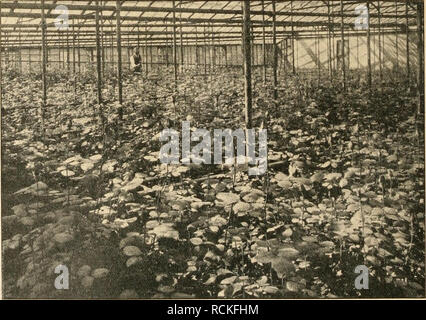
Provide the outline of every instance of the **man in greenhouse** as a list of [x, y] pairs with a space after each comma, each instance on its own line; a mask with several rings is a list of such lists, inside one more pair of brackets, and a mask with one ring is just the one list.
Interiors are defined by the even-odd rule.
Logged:
[[141, 71], [141, 57], [138, 48], [133, 48], [133, 52], [130, 58], [130, 67], [133, 73], [140, 73]]

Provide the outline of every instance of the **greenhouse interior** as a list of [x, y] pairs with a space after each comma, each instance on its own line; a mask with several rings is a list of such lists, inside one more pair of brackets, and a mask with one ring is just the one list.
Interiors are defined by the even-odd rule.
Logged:
[[[1, 211], [2, 267], [2, 298], [120, 298], [124, 299], [263, 298], [425, 298], [424, 113], [424, 1], [266, 1], [124, 1], [0, 0]], [[360, 266], [368, 270], [369, 280], [357, 284]], [[166, 141], [170, 153], [163, 155]]]

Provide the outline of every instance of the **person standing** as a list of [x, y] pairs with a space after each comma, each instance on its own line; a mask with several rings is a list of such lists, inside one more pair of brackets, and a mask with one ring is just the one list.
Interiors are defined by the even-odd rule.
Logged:
[[131, 57], [130, 55], [130, 68], [133, 73], [139, 73], [142, 71], [141, 64], [142, 60], [138, 48], [133, 48]]

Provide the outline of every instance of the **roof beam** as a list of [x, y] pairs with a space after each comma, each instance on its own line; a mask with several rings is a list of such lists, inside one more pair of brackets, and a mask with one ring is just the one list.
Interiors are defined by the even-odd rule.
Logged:
[[[242, 15], [242, 9], [224, 9], [202, 8], [192, 8], [178, 7], [174, 8], [170, 7], [134, 6], [123, 6], [121, 11], [136, 12], [161, 12], [168, 13], [173, 12], [177, 13], [218, 14]], [[96, 11], [97, 9], [107, 11], [115, 11], [115, 6], [102, 6], [88, 5], [66, 4], [67, 8], [72, 11], [75, 10]], [[280, 11], [275, 14], [278, 16], [289, 16], [312, 17], [329, 17], [328, 13], [324, 12], [299, 12], [295, 11], [291, 12], [285, 11]], [[40, 9], [42, 5], [35, 3], [21, 3], [1, 3], [0, 6], [4, 9], [29, 9], [27, 10], [36, 9]], [[332, 13], [331, 17], [342, 17], [353, 18], [359, 16], [355, 13]], [[388, 14], [381, 17], [383, 18], [390, 18], [401, 17], [400, 15]], [[253, 15], [262, 15], [262, 11], [258, 10], [254, 10], [250, 12]], [[46, 4], [46, 9], [56, 8], [56, 4]], [[370, 14], [370, 18], [377, 18], [379, 14], [375, 13]], [[265, 15], [272, 16], [272, 11], [265, 11]], [[408, 18], [416, 18], [416, 14], [409, 14]], [[45, 17], [52, 17], [51, 13], [47, 13]], [[9, 12], [9, 14], [13, 14], [15, 12]], [[133, 17], [137, 19], [140, 17]]]

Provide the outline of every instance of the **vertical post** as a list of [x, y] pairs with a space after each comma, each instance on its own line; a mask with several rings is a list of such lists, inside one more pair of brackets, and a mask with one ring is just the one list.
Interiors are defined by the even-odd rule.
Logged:
[[[337, 58], [336, 51], [337, 51], [335, 38], [335, 34], [334, 15], [334, 6], [332, 6], [331, 9], [331, 15], [332, 13], [331, 20], [332, 26], [331, 30], [331, 34], [332, 38], [331, 37], [332, 56], [332, 73], [333, 75], [336, 69], [337, 71]], [[367, 4], [368, 6], [368, 1]]]
[[[148, 37], [147, 20], [145, 23], [145, 48], [144, 52], [145, 56], [145, 74], [148, 75]], [[139, 48], [139, 44], [138, 42], [138, 46]], [[139, 38], [139, 35], [138, 36]]]
[[381, 84], [383, 80], [383, 76], [382, 57], [382, 48], [381, 37], [384, 35], [381, 35], [382, 31], [381, 24], [381, 18], [380, 1], [377, 2], [378, 21], [378, 34], [379, 40], [378, 44], [379, 62], [379, 76], [380, 82]]
[[104, 41], [105, 43], [104, 36], [104, 22], [103, 15], [103, 11], [101, 8], [100, 13], [100, 23], [101, 41], [101, 50], [102, 72], [103, 76], [105, 73], [105, 46]]
[[366, 3], [367, 7], [367, 14], [368, 12], [367, 21], [368, 19], [367, 28], [367, 62], [368, 66], [367, 75], [367, 80], [369, 89], [371, 89], [372, 83], [372, 75], [371, 56], [371, 43], [370, 24], [370, 10], [369, 2]]
[[128, 30], [127, 35], [127, 59], [129, 68], [129, 70], [131, 65], [130, 58], [131, 53], [130, 42], [130, 34]]
[[263, 68], [263, 83], [266, 84], [267, 71], [266, 60], [266, 44], [265, 25], [265, 15], [264, 11], [265, 9], [264, 0], [262, 0], [261, 4], [262, 6], [262, 40]]
[[[210, 56], [211, 62], [211, 69], [214, 73], [215, 67], [215, 59], [216, 59], [215, 55], [215, 51], [214, 36], [212, 24], [211, 23], [209, 24], [210, 28], [209, 27], [211, 34], [211, 52]], [[210, 71], [211, 74], [212, 71]]]
[[[0, 7], [0, 115], [1, 115], [3, 107], [3, 100], [2, 96], [3, 90], [3, 84], [2, 71], [3, 67], [2, 54], [2, 47], [3, 49], [2, 42], [2, 24], [1, 5]], [[0, 117], [2, 120], [3, 118], [4, 117]], [[2, 126], [1, 126], [2, 128], [4, 127]]]
[[251, 62], [250, 39], [250, 2], [247, 0], [243, 0], [243, 41], [244, 45], [243, 50], [243, 60], [245, 80], [244, 90], [245, 94], [245, 121], [246, 129], [250, 129], [252, 125], [252, 98], [251, 75]]
[[177, 71], [178, 73], [177, 66], [177, 61], [176, 34], [176, 14], [175, 10], [176, 6], [175, 4], [175, 0], [173, 0], [173, 42], [173, 57], [174, 75], [174, 79], [175, 87], [177, 84]]
[[[18, 54], [19, 68], [19, 72], [22, 73], [22, 56], [21, 52], [22, 48], [21, 39], [21, 29], [19, 26], [18, 31], [18, 43], [19, 49]], [[21, 23], [20, 21], [19, 23]]]
[[[164, 49], [165, 51], [166, 61], [166, 65], [168, 69], [169, 66], [169, 57], [168, 52], [169, 46], [168, 41], [169, 37], [168, 30], [168, 26], [166, 26], [166, 45]], [[164, 54], [163, 55], [164, 57]]]
[[96, 55], [97, 77], [97, 99], [99, 106], [102, 102], [102, 90], [101, 92], [102, 84], [102, 76], [101, 71], [102, 73], [101, 57], [100, 36], [99, 15], [99, 2], [100, 1], [96, 0], [95, 20], [96, 26]]
[[[77, 53], [78, 67], [78, 71], [80, 74], [81, 70], [81, 59], [80, 42], [80, 25], [77, 30]], [[79, 25], [79, 20], [77, 22]]]
[[197, 26], [195, 26], [195, 37], [196, 35], [195, 42], [195, 67], [198, 72], [199, 55], [198, 48], [199, 50], [198, 45], [198, 33]]
[[319, 40], [320, 34], [319, 27], [316, 28], [317, 30], [316, 45], [317, 53], [318, 69], [317, 68], [318, 74], [318, 85], [320, 84], [321, 76], [321, 63], [320, 46], [320, 38]]
[[62, 64], [62, 68], [66, 69], [65, 68], [65, 50], [66, 50], [64, 42], [63, 44], [63, 39], [61, 39], [60, 42], [60, 46], [62, 54], [62, 58], [61, 60]]
[[43, 132], [45, 127], [44, 120], [44, 114], [47, 103], [47, 87], [46, 64], [47, 59], [46, 40], [46, 24], [44, 8], [45, 2], [44, 0], [41, 0], [41, 21], [42, 43], [42, 63], [41, 61], [42, 67], [42, 94], [41, 117], [41, 125]]
[[111, 20], [111, 27], [110, 48], [110, 55], [111, 67], [110, 65], [111, 70], [114, 70], [114, 46], [113, 29], [113, 24]]
[[73, 73], [75, 77], [76, 69], [76, 46], [75, 42], [76, 38], [75, 29], [74, 19], [72, 22], [72, 37], [73, 35], [72, 42], [72, 48], [73, 66]]
[[153, 49], [153, 45], [151, 41], [151, 44], [149, 48], [149, 70], [153, 70], [153, 57], [152, 53]]
[[399, 39], [398, 35], [399, 31], [398, 22], [398, 2], [399, 1], [395, 0], [395, 41], [396, 59], [396, 69], [398, 73], [399, 67]]
[[410, 56], [409, 37], [409, 24], [408, 11], [409, 13], [408, 1], [407, 1], [405, 6], [406, 20], [406, 68], [408, 85], [410, 85], [410, 72], [411, 74], [410, 67]]
[[206, 31], [206, 27], [204, 24], [203, 29], [204, 42], [203, 40], [204, 47], [204, 76], [206, 76], [207, 72], [207, 48]]
[[31, 74], [32, 64], [32, 55], [31, 48], [29, 48], [28, 51], [28, 63], [29, 71]]
[[277, 78], [277, 63], [278, 55], [277, 57], [278, 50], [276, 40], [276, 7], [275, 0], [272, 0], [272, 28], [273, 48], [273, 98], [276, 104], [277, 96], [277, 87], [278, 83]]
[[69, 32], [67, 28], [66, 33], [66, 49], [67, 65], [67, 70], [69, 73], [70, 69], [70, 54], [69, 37]]
[[57, 46], [58, 54], [58, 70], [61, 66], [60, 64], [61, 60], [61, 49], [60, 45], [61, 37], [59, 29], [57, 32], [58, 36], [58, 42]]
[[359, 53], [359, 35], [357, 32], [356, 37], [356, 49], [357, 65], [357, 70], [361, 69], [360, 68]]
[[346, 72], [345, 53], [345, 48], [344, 41], [345, 43], [344, 30], [344, 9], [343, 0], [340, 0], [341, 21], [341, 46], [342, 66], [342, 75], [343, 89], [346, 90]]
[[[284, 62], [283, 61], [284, 68], [284, 76], [286, 79], [287, 75], [287, 70], [288, 52], [288, 41], [287, 36], [284, 40], [283, 38], [284, 52], [283, 58]], [[283, 29], [285, 32], [285, 28], [283, 25]]]
[[[140, 49], [140, 30], [139, 25], [138, 23], [137, 30], [137, 47], [139, 51]], [[145, 34], [146, 32], [147, 30], [145, 25], [145, 27]], [[141, 53], [142, 55], [145, 53]], [[145, 36], [146, 38], [146, 35]], [[146, 69], [146, 66], [145, 67]]]
[[328, 17], [328, 40], [327, 44], [328, 58], [329, 76], [331, 80], [333, 71], [332, 66], [332, 59], [331, 44], [332, 46], [331, 39], [331, 25], [330, 6], [330, 1], [327, 1]]
[[[38, 48], [39, 53], [38, 56], [38, 58], [39, 56], [41, 61], [42, 59], [42, 46], [41, 44]], [[38, 64], [40, 65], [40, 72], [42, 72], [42, 63]], [[8, 56], [9, 52], [7, 51], [6, 61], [8, 61]], [[7, 42], [7, 35], [6, 37], [6, 44]]]
[[294, 32], [293, 14], [293, 0], [291, 0], [291, 36], [292, 54], [292, 73], [295, 74], [296, 74], [295, 61], [295, 49]]
[[417, 113], [420, 114], [424, 111], [424, 43], [423, 22], [424, 4], [421, 2], [417, 2], [417, 26], [418, 42], [417, 46], [418, 56], [418, 72], [417, 76], [418, 76], [417, 82], [418, 92], [418, 106]]
[[72, 49], [73, 75], [74, 96], [74, 100], [76, 98], [77, 86], [76, 80], [77, 82], [76, 75], [76, 54], [75, 41], [76, 37], [75, 32], [75, 27], [74, 20], [72, 20]]
[[256, 54], [254, 42], [255, 42], [254, 31], [253, 27], [252, 25], [250, 29], [251, 43], [251, 56], [252, 62], [251, 60], [252, 70], [255, 70], [256, 64], [255, 62]]
[[116, 34], [117, 56], [117, 66], [118, 88], [118, 92], [119, 104], [121, 105], [123, 101], [122, 92], [122, 62], [121, 41], [121, 20], [120, 13], [121, 7], [120, 0], [116, 0]]
[[[183, 71], [184, 56], [183, 41], [183, 37], [182, 20], [182, 13], [180, 12], [179, 16], [180, 34], [180, 69], [182, 73]], [[183, 1], [179, 1], [179, 8], [181, 8], [182, 2]]]

